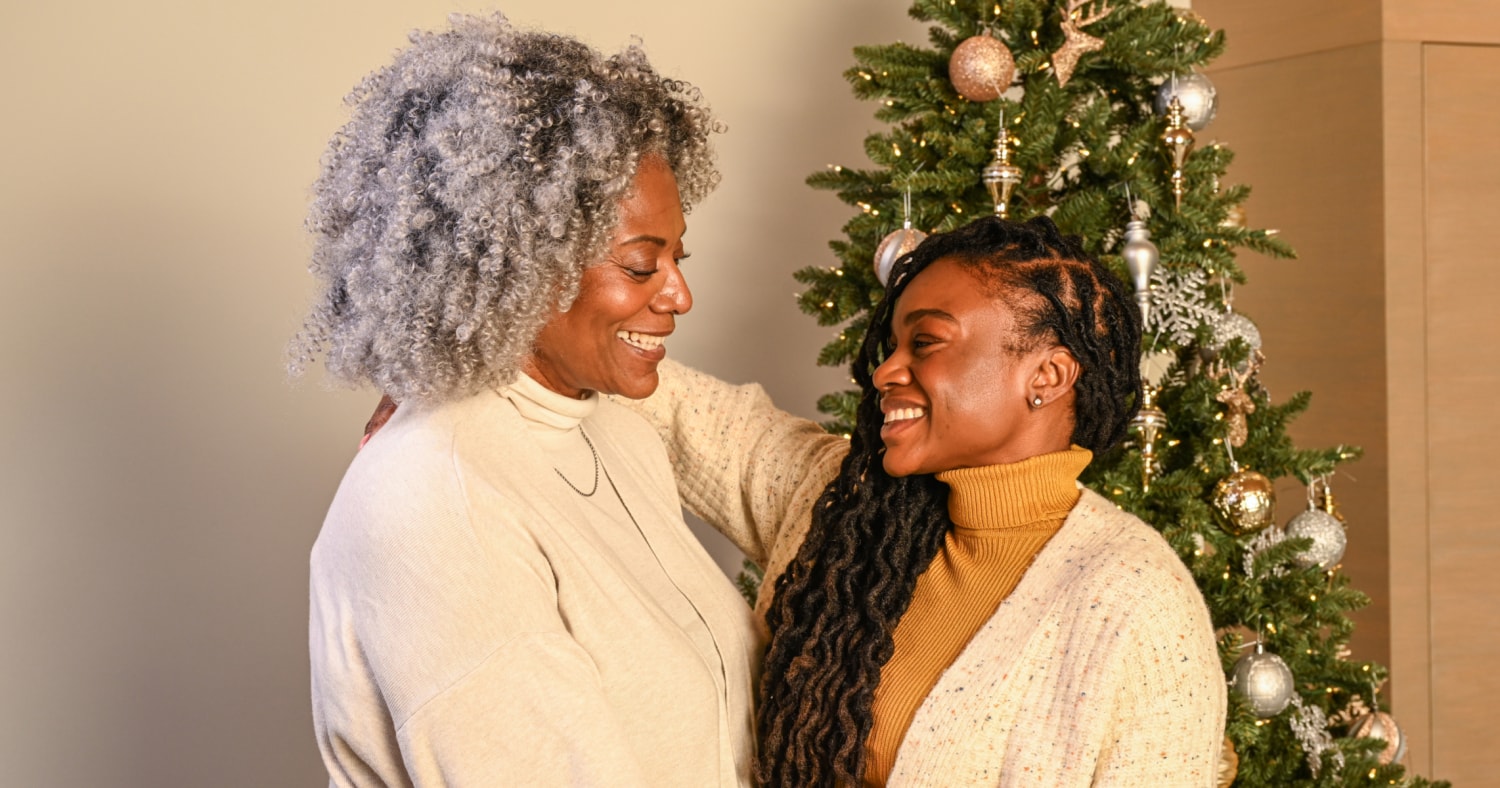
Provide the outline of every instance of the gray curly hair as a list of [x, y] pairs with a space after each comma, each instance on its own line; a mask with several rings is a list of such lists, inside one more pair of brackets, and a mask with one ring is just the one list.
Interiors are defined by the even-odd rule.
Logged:
[[450, 399], [513, 380], [554, 307], [567, 308], [576, 296], [582, 270], [604, 255], [618, 222], [618, 204], [630, 188], [642, 155], [662, 156], [677, 178], [685, 211], [718, 183], [708, 135], [722, 130], [695, 87], [658, 76], [636, 44], [609, 58], [568, 36], [514, 29], [500, 13], [486, 17], [453, 15], [448, 31], [414, 33], [391, 65], [366, 77], [346, 99], [353, 116], [328, 144], [307, 223], [316, 240], [309, 269], [322, 283], [321, 295], [291, 349], [290, 371], [296, 376], [321, 353], [332, 377], [351, 386], [367, 382], [399, 401]]

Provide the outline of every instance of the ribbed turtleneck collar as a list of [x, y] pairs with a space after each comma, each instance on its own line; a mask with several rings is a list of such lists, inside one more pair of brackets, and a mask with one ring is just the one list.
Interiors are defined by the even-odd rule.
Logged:
[[1068, 450], [1040, 455], [1015, 463], [960, 469], [938, 473], [936, 479], [950, 486], [949, 509], [950, 517], [959, 528], [971, 530], [993, 530], [1019, 527], [1034, 523], [1065, 518], [1080, 496], [1076, 480], [1092, 459], [1091, 451], [1075, 446]]
[[516, 381], [500, 390], [501, 395], [513, 403], [522, 417], [534, 427], [550, 428], [566, 433], [578, 427], [582, 420], [592, 414], [598, 403], [597, 392], [589, 392], [583, 399], [575, 399], [550, 390], [523, 372]]

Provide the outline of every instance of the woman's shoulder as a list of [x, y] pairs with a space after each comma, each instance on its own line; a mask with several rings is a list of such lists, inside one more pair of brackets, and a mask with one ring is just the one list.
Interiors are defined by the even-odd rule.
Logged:
[[1067, 535], [1067, 545], [1075, 555], [1071, 557], [1076, 569], [1075, 577], [1087, 594], [1109, 591], [1109, 596], [1127, 604], [1155, 601], [1193, 602], [1201, 606], [1202, 598], [1191, 573], [1173, 548], [1155, 528], [1086, 487], [1058, 536]]

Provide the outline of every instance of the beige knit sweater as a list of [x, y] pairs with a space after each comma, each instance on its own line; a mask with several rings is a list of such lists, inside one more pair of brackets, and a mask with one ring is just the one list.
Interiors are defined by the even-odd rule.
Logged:
[[[1223, 732], [1226, 690], [1206, 607], [1190, 574], [1156, 530], [1086, 489], [1080, 499], [1017, 586], [946, 671], [920, 707], [901, 744], [889, 786], [1212, 786]], [[768, 549], [769, 567], [758, 609], [765, 610], [774, 581], [805, 535], [813, 503], [847, 451], [847, 443], [812, 424], [776, 410], [758, 386], [732, 386], [676, 364], [665, 363], [657, 395], [636, 405], [666, 439], [685, 505], [731, 533], [754, 532]]]
[[[748, 784], [752, 752], [751, 701], [764, 636], [753, 614], [686, 528], [662, 443], [644, 421], [609, 400], [562, 398], [524, 377], [511, 387], [432, 408], [405, 405], [352, 461], [312, 552], [310, 642], [314, 724], [333, 786], [730, 786]], [[597, 449], [603, 470], [596, 479], [585, 432]], [[754, 538], [740, 537], [745, 550], [757, 549]]]

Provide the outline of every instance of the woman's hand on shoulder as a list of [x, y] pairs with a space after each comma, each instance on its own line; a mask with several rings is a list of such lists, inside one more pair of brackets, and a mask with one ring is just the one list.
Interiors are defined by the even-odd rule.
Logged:
[[397, 409], [397, 403], [388, 396], [382, 396], [374, 411], [364, 427], [364, 433], [359, 444], [359, 448], [363, 448], [368, 441], [388, 422]]

